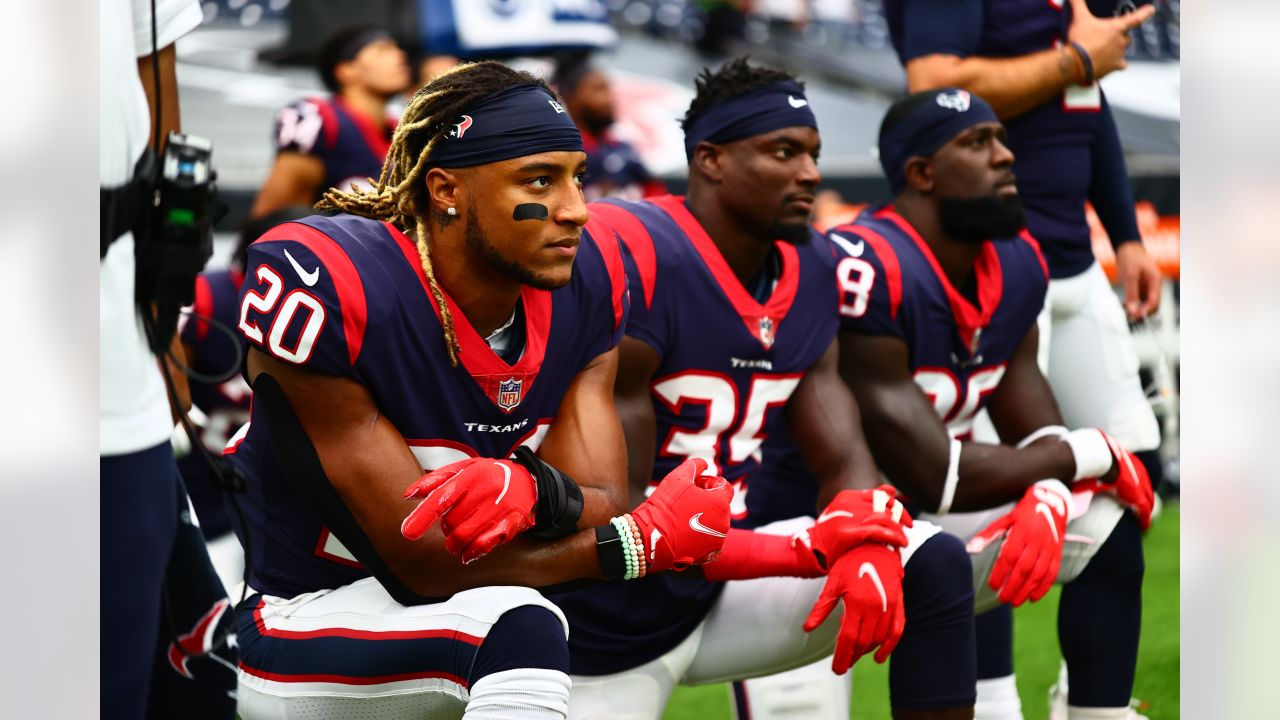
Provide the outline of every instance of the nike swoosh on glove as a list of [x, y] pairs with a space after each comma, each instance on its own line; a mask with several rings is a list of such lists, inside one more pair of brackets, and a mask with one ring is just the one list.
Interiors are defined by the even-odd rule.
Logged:
[[993, 590], [997, 590], [1000, 601], [1016, 607], [1029, 599], [1034, 602], [1044, 596], [1053, 585], [1058, 575], [1071, 504], [1071, 493], [1059, 480], [1045, 480], [1032, 485], [1013, 509], [978, 533], [970, 542], [970, 548], [983, 547], [1005, 536], [987, 582]]
[[[1093, 430], [1103, 437], [1112, 455], [1112, 466], [1110, 471], [1101, 478], [1084, 479], [1073, 484], [1073, 489], [1093, 490], [1094, 492], [1109, 491], [1113, 492], [1121, 502], [1131, 509], [1136, 515], [1142, 530], [1147, 530], [1150, 526], [1154, 502], [1154, 492], [1145, 466], [1116, 440], [1101, 430]], [[1113, 474], [1115, 479], [1111, 481], [1106, 480]]]
[[845, 490], [840, 492], [824, 509], [808, 532], [808, 546], [813, 552], [819, 565], [824, 568], [830, 568], [836, 559], [853, 547], [866, 542], [880, 543], [906, 547], [907, 541], [903, 528], [913, 526], [913, 520], [896, 497], [895, 489], [890, 485], [884, 484], [872, 490]]
[[708, 467], [706, 460], [691, 458], [672, 470], [661, 482], [649, 498], [630, 514], [641, 532], [644, 556], [649, 573], [670, 569], [682, 570], [691, 565], [708, 562], [723, 547], [730, 525], [730, 505], [734, 488], [721, 477], [705, 473]]
[[401, 534], [409, 540], [418, 540], [439, 519], [445, 538], [445, 548], [467, 565], [535, 525], [536, 483], [529, 471], [513, 461], [488, 458], [468, 458], [427, 473], [405, 490], [404, 498], [423, 498], [402, 523]]
[[843, 674], [863, 655], [878, 647], [875, 657], [876, 663], [883, 663], [895, 649], [905, 627], [905, 612], [902, 594], [903, 568], [898, 549], [884, 544], [865, 543], [852, 548], [835, 560], [819, 598], [805, 621], [803, 629], [809, 633], [823, 623], [839, 601], [843, 600], [844, 608], [833, 656], [832, 669], [838, 674]]

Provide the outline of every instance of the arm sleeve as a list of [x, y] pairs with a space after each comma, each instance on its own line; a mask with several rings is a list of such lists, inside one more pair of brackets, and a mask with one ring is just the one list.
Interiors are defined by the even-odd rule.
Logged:
[[[172, 44], [202, 23], [203, 15], [200, 5], [196, 0], [156, 0], [156, 40], [154, 47], [158, 50]], [[142, 57], [151, 53], [153, 48], [151, 29], [151, 4], [149, 0], [133, 0], [133, 13], [135, 57]]]
[[901, 296], [901, 277], [896, 261], [888, 262], [877, 253], [870, 240], [851, 231], [845, 227], [828, 233], [837, 248], [835, 280], [839, 297], [839, 330], [871, 335], [889, 335], [905, 339], [906, 333], [902, 319]]
[[246, 266], [247, 270], [240, 298], [237, 329], [249, 345], [278, 359], [322, 374], [356, 378], [354, 367], [363, 341], [368, 314], [365, 294], [357, 271], [335, 243], [327, 246], [301, 231], [291, 232], [292, 223], [278, 227], [249, 247]]
[[981, 40], [983, 25], [983, 0], [902, 0], [902, 28], [901, 61], [904, 65], [915, 58], [935, 54], [953, 55], [967, 57], [976, 54]]
[[1090, 181], [1089, 198], [1114, 247], [1129, 241], [1140, 240], [1134, 207], [1134, 203], [1117, 127], [1111, 110], [1104, 95], [1099, 118], [1099, 134], [1092, 146], [1092, 173]]

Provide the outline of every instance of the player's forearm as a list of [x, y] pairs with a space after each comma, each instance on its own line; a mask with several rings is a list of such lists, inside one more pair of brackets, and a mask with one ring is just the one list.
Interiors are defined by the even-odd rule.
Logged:
[[912, 92], [951, 86], [962, 88], [985, 99], [1003, 120], [1014, 118], [1035, 108], [1063, 92], [1067, 86], [1080, 80], [1079, 64], [1072, 50], [1057, 48], [1037, 52], [1013, 58], [961, 57], [950, 55], [930, 55], [910, 61], [907, 65], [908, 88]]
[[1069, 446], [1054, 437], [1043, 440], [1021, 450], [1008, 446], [969, 442], [962, 445], [959, 464], [959, 478], [950, 510], [954, 512], [967, 512], [997, 507], [1020, 498], [1031, 485], [1044, 479], [1058, 479], [1069, 485], [1074, 479], [1075, 462]]
[[427, 538], [429, 545], [439, 539], [438, 551], [448, 556], [439, 558], [446, 567], [442, 569], [438, 563], [433, 569], [409, 569], [413, 579], [406, 582], [421, 594], [434, 597], [446, 596], [472, 588], [499, 585], [510, 585], [543, 588], [578, 581], [604, 579], [597, 554], [595, 528], [591, 527], [554, 541], [522, 537], [498, 547], [491, 553], [466, 566], [444, 550], [442, 537]]
[[1028, 487], [1040, 480], [1055, 478], [1071, 483], [1074, 472], [1074, 459], [1067, 445], [1053, 439], [1023, 449], [972, 442], [958, 443], [958, 457], [953, 457], [955, 449], [949, 440], [943, 447], [931, 442], [918, 443], [903, 442], [902, 449], [911, 451], [896, 458], [886, 458], [887, 474], [891, 482], [906, 493], [916, 507], [925, 512], [971, 512], [995, 507], [1020, 498]]

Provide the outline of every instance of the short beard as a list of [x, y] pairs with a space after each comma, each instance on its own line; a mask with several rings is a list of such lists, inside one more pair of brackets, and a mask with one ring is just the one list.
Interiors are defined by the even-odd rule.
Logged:
[[464, 242], [469, 249], [480, 257], [491, 267], [507, 278], [540, 290], [555, 290], [567, 284], [569, 280], [561, 281], [552, 279], [532, 271], [501, 255], [497, 249], [490, 244], [480, 227], [478, 214], [472, 205], [467, 211], [466, 218], [467, 223], [464, 229]]
[[809, 243], [812, 236], [812, 229], [808, 223], [775, 222], [770, 230], [771, 237], [793, 245], [804, 245]]
[[939, 198], [938, 210], [941, 227], [946, 234], [956, 240], [968, 243], [979, 243], [989, 240], [999, 240], [1015, 237], [1025, 226], [1025, 212], [1019, 195], [993, 196], [977, 198]]

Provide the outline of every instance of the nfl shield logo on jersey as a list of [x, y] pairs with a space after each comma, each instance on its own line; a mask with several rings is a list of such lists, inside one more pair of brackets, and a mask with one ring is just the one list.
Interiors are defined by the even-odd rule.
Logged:
[[497, 401], [498, 406], [504, 411], [509, 412], [517, 406], [521, 402], [522, 396], [522, 385], [523, 381], [512, 378], [500, 382], [498, 390]]
[[770, 317], [764, 316], [759, 321], [759, 330], [758, 337], [760, 341], [766, 349], [770, 349], [774, 341], [774, 322]]

